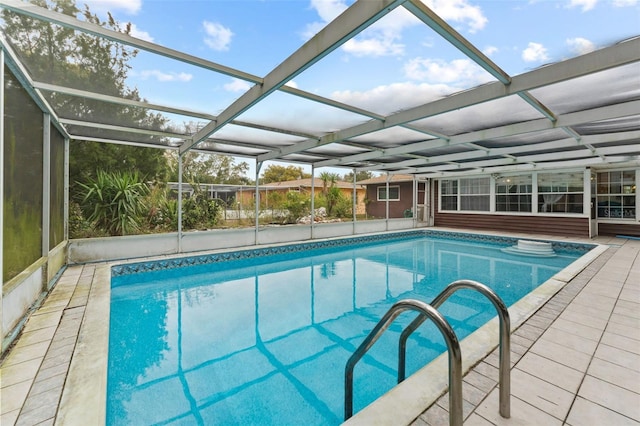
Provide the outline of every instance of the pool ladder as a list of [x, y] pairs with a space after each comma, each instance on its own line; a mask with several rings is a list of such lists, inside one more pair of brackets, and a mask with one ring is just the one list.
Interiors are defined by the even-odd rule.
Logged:
[[503, 301], [488, 287], [480, 283], [470, 280], [459, 280], [451, 283], [429, 304], [418, 300], [410, 299], [402, 300], [396, 303], [390, 308], [348, 360], [345, 369], [345, 393], [344, 416], [345, 421], [353, 416], [353, 371], [355, 366], [397, 317], [403, 312], [409, 310], [416, 311], [420, 313], [402, 332], [399, 341], [398, 383], [402, 382], [405, 378], [406, 343], [411, 334], [427, 319], [431, 319], [444, 337], [448, 351], [449, 375], [449, 409], [451, 426], [462, 426], [463, 422], [462, 397], [462, 375], [461, 352], [459, 342], [455, 333], [447, 321], [437, 309], [457, 290], [465, 288], [478, 291], [490, 300], [498, 312], [499, 322], [499, 412], [502, 417], [510, 418], [510, 320], [507, 308]]

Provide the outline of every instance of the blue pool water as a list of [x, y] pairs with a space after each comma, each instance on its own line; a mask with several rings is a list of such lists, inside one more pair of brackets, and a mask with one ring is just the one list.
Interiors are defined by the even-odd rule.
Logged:
[[[107, 425], [179, 424], [208, 425], [337, 425], [343, 421], [344, 369], [347, 359], [393, 303], [407, 297], [429, 302], [449, 283], [461, 278], [477, 280], [493, 288], [509, 306], [589, 250], [589, 246], [554, 246], [559, 256], [541, 259], [505, 253], [500, 250], [516, 243], [512, 240], [465, 239], [464, 235], [445, 239], [434, 233], [410, 232], [395, 237], [359, 238], [339, 242], [298, 244], [284, 248], [248, 250], [231, 253], [113, 267], [112, 278], [107, 402]], [[404, 313], [356, 367], [354, 375], [354, 413], [396, 385], [397, 343], [401, 326], [409, 323], [416, 314]], [[495, 309], [485, 298], [470, 290], [460, 290], [440, 308], [461, 340], [495, 315]], [[434, 326], [426, 323], [410, 339], [407, 352], [407, 375], [412, 374], [447, 349]]]

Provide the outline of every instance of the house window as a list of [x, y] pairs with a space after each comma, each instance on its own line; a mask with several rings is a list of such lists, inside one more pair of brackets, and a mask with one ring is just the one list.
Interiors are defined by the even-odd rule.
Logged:
[[[399, 186], [389, 186], [389, 198], [388, 196], [389, 201], [399, 201], [400, 199], [399, 192], [400, 194]], [[378, 201], [387, 201], [387, 186], [378, 186], [377, 191]]]
[[497, 178], [495, 186], [496, 190], [496, 211], [501, 212], [525, 212], [530, 213], [532, 210], [532, 179], [531, 175], [522, 175]]
[[458, 203], [458, 179], [450, 179], [448, 180], [442, 180], [440, 189], [441, 197], [441, 201], [440, 206], [441, 210], [457, 211]]
[[478, 178], [460, 179], [459, 185], [460, 191], [460, 210], [465, 211], [490, 211], [490, 178], [486, 177], [487, 178]]
[[636, 192], [635, 171], [613, 171], [609, 172], [601, 172], [597, 174], [597, 214], [598, 218], [606, 218], [635, 219], [636, 215]]
[[542, 173], [538, 174], [538, 211], [541, 213], [560, 213], [583, 214], [583, 194], [584, 190], [583, 177], [583, 172], [577, 173]]
[[462, 211], [490, 211], [490, 178], [475, 178], [453, 179], [442, 180], [440, 190], [441, 210]]

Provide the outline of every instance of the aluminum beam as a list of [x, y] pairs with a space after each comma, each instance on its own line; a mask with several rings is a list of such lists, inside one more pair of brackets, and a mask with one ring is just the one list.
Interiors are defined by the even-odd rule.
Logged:
[[[636, 115], [640, 108], [640, 101], [632, 101], [626, 103], [597, 108], [558, 116], [555, 123], [545, 119], [540, 119], [471, 132], [451, 137], [445, 141], [432, 140], [403, 145], [399, 147], [391, 148], [384, 151], [386, 155], [399, 155], [417, 152], [427, 149], [441, 146], [465, 144], [483, 140], [503, 138], [557, 128], [567, 128], [575, 125], [621, 117]], [[354, 156], [346, 156], [339, 160], [328, 161], [322, 162], [323, 166], [337, 165], [350, 162]], [[370, 153], [370, 158], [363, 154], [358, 154], [357, 161], [361, 161], [381, 157], [378, 153]], [[611, 134], [613, 138], [615, 134]]]
[[180, 152], [184, 153], [251, 107], [331, 52], [348, 40], [404, 2], [406, 0], [359, 0], [325, 27], [289, 57], [282, 62], [265, 77], [262, 84], [256, 84], [228, 107], [220, 114], [215, 122], [211, 122], [195, 135], [191, 141], [180, 147]]
[[[510, 85], [506, 86], [498, 82], [485, 85], [416, 107], [412, 108], [387, 116], [384, 122], [373, 121], [340, 130], [324, 136], [320, 141], [312, 140], [303, 141], [290, 147], [276, 150], [260, 157], [261, 161], [276, 159], [281, 156], [309, 149], [323, 144], [339, 142], [343, 140], [375, 131], [400, 125], [432, 116], [516, 94], [560, 82], [640, 61], [638, 54], [640, 50], [640, 38], [637, 38], [558, 63], [554, 64], [513, 77]], [[548, 120], [544, 119], [547, 127], [555, 127]], [[476, 142], [473, 138], [464, 142]], [[556, 122], [557, 127], [563, 126]]]

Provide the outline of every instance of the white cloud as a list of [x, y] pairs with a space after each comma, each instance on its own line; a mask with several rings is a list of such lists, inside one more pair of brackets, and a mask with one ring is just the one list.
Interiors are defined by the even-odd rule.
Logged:
[[530, 42], [527, 47], [522, 53], [522, 59], [527, 62], [540, 62], [548, 60], [549, 58], [547, 54], [547, 50], [541, 43]]
[[611, 4], [615, 7], [632, 7], [638, 5], [638, 0], [613, 0]]
[[490, 81], [491, 77], [480, 67], [472, 61], [468, 59], [460, 59], [449, 62], [425, 58], [415, 58], [405, 63], [404, 70], [407, 77], [413, 80], [423, 81], [427, 81], [431, 83], [442, 83], [449, 84], [453, 83], [467, 87]]
[[497, 47], [493, 46], [489, 46], [485, 48], [484, 47], [483, 52], [484, 54], [490, 57], [498, 52], [499, 50]]
[[[343, 50], [355, 56], [399, 56], [403, 54], [405, 46], [402, 42], [402, 33], [405, 28], [417, 25], [424, 25], [408, 11], [402, 7], [398, 7], [358, 35], [344, 44]], [[465, 24], [469, 32], [475, 32], [481, 29], [486, 25], [487, 21], [480, 8], [476, 6], [469, 5], [466, 0], [423, 0], [427, 6], [447, 21]], [[329, 22], [334, 19], [348, 7], [344, 0], [311, 0], [311, 8], [316, 10], [321, 20], [307, 25], [304, 36], [307, 40], [313, 36]]]
[[285, 85], [296, 89], [298, 88], [298, 84], [293, 80], [291, 80], [286, 83], [285, 84]]
[[225, 51], [229, 49], [229, 45], [234, 34], [231, 30], [218, 23], [204, 21], [203, 26], [206, 36], [204, 40], [205, 44], [211, 48], [218, 51]]
[[140, 30], [136, 25], [132, 23], [131, 26], [131, 30], [130, 35], [139, 39], [144, 40], [149, 42], [153, 42], [154, 40], [153, 38], [148, 32]]
[[315, 9], [319, 15], [322, 20], [326, 23], [331, 21], [334, 19], [348, 8], [347, 4], [342, 0], [311, 0], [311, 8]]
[[157, 70], [146, 70], [139, 73], [139, 76], [144, 79], [153, 78], [160, 82], [168, 82], [172, 81], [185, 82], [191, 81], [193, 77], [191, 74], [185, 73], [174, 73], [176, 72], [167, 73]]
[[583, 38], [578, 37], [576, 38], [566, 40], [567, 45], [570, 47], [571, 51], [578, 55], [585, 54], [594, 51], [596, 47], [593, 42]]
[[245, 92], [251, 88], [251, 84], [247, 81], [235, 78], [231, 81], [232, 82], [226, 84], [223, 86], [226, 91], [233, 92]]
[[352, 90], [339, 91], [332, 93], [331, 98], [346, 103], [383, 114], [388, 114], [400, 110], [423, 104], [443, 97], [451, 93], [459, 90], [448, 85], [442, 84], [418, 84], [411, 82], [404, 82], [379, 86], [367, 91], [350, 91]]
[[469, 33], [474, 33], [484, 28], [488, 21], [478, 6], [471, 5], [465, 0], [421, 0], [439, 16], [447, 22], [456, 22], [465, 24]]
[[570, 8], [578, 7], [582, 9], [582, 12], [586, 12], [593, 9], [596, 5], [598, 0], [570, 0], [570, 2], [568, 6]]
[[[80, 4], [87, 4], [93, 13], [101, 13], [122, 11], [128, 14], [135, 15], [140, 11], [142, 4], [142, 0], [83, 0]], [[82, 5], [78, 7], [82, 9]]]
[[376, 57], [379, 56], [396, 56], [401, 55], [404, 51], [404, 45], [396, 43], [394, 43], [394, 38], [386, 38], [382, 35], [377, 35], [370, 38], [361, 39], [355, 38], [347, 41], [343, 46], [343, 50], [348, 53], [350, 53], [357, 57], [368, 56]]

